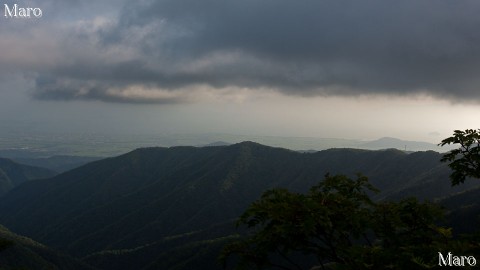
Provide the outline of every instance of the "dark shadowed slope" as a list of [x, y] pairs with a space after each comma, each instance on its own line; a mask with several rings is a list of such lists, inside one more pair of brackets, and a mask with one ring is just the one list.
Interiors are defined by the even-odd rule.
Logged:
[[[479, 227], [480, 223], [480, 188], [476, 188], [471, 190], [470, 190], [456, 194], [452, 196], [447, 197], [439, 201], [439, 203], [449, 210], [447, 217], [447, 222], [453, 227], [454, 231], [459, 234], [464, 233], [469, 233], [478, 232]], [[476, 179], [472, 179], [470, 182], [477, 181], [475, 182], [480, 182]]]
[[[439, 162], [441, 155], [434, 152], [422, 152], [407, 154], [397, 150], [372, 151], [348, 149], [335, 149], [312, 153], [300, 153], [284, 149], [268, 147], [250, 142], [245, 142], [229, 146], [207, 147], [198, 148], [192, 147], [154, 148], [139, 149], [118, 157], [97, 161], [49, 179], [28, 182], [13, 190], [0, 200], [0, 221], [14, 231], [51, 246], [82, 256], [109, 250], [116, 250], [108, 254], [115, 254], [119, 250], [127, 250], [131, 256], [140, 258], [150, 253], [150, 260], [160, 262], [160, 255], [168, 257], [176, 250], [191, 250], [188, 241], [166, 246], [162, 244], [172, 237], [194, 234], [196, 243], [200, 245], [206, 241], [220, 241], [234, 232], [233, 221], [265, 190], [274, 187], [284, 187], [298, 191], [304, 191], [321, 179], [328, 171], [332, 174], [341, 173], [350, 175], [361, 172], [370, 178], [373, 184], [384, 191], [376, 198], [401, 197], [414, 190], [422, 199], [440, 197], [469, 188], [465, 185], [452, 190], [448, 177], [449, 169]], [[89, 259], [102, 263], [102, 256], [97, 255]], [[219, 226], [228, 229], [218, 230]]]
[[43, 245], [28, 238], [17, 235], [0, 225], [0, 269], [21, 269], [56, 270], [68, 269], [71, 270], [94, 270], [94, 268], [78, 260], [50, 249]]
[[27, 181], [35, 179], [51, 177], [55, 175], [56, 173], [48, 169], [20, 164], [8, 159], [0, 158], [0, 197], [15, 187]]

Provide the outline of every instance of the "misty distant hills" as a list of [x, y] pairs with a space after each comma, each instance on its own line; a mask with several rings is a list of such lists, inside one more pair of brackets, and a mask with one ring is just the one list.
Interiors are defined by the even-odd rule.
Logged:
[[[42, 159], [57, 156], [71, 156], [108, 157], [123, 154], [140, 147], [205, 146], [223, 146], [247, 141], [251, 141], [270, 146], [300, 151], [318, 151], [333, 148], [349, 148], [375, 150], [392, 148], [404, 150], [407, 145], [407, 151], [422, 151], [431, 150], [439, 152], [445, 152], [452, 148], [447, 147], [438, 147], [435, 143], [441, 142], [427, 143], [419, 143], [395, 139], [390, 143], [384, 143], [389, 140], [382, 139], [371, 141], [356, 139], [328, 138], [314, 137], [289, 137], [252, 135], [214, 134], [167, 134], [133, 135], [112, 134], [108, 135], [92, 134], [57, 134], [53, 136], [49, 134], [34, 134], [20, 135], [16, 134], [3, 137], [0, 146], [0, 157], [15, 159], [19, 158], [34, 159]], [[379, 145], [377, 142], [384, 142]]]
[[420, 151], [437, 150], [441, 150], [445, 151], [445, 147], [444, 149], [434, 144], [425, 142], [411, 141], [402, 140], [395, 138], [388, 137], [384, 137], [377, 140], [371, 141], [360, 145], [360, 149], [361, 148], [372, 150], [388, 149], [390, 148], [409, 151]]
[[[16, 233], [25, 235], [52, 247], [86, 259], [90, 264], [103, 269], [130, 269], [133, 264], [138, 269], [190, 269], [196, 265], [198, 269], [214, 269], [219, 267], [213, 262], [216, 255], [226, 241], [235, 237], [233, 222], [243, 211], [267, 189], [275, 187], [284, 187], [294, 191], [302, 192], [323, 179], [326, 173], [353, 175], [360, 172], [369, 177], [372, 184], [383, 191], [375, 199], [395, 199], [411, 195], [429, 199], [449, 196], [454, 193], [468, 190], [478, 184], [472, 181], [452, 189], [448, 176], [450, 171], [445, 164], [440, 163], [441, 154], [432, 151], [409, 153], [393, 149], [378, 151], [351, 149], [333, 149], [311, 153], [304, 153], [247, 142], [227, 146], [201, 147], [142, 148], [117, 157], [96, 161], [51, 178], [27, 182], [0, 198], [0, 222]], [[193, 254], [187, 261], [186, 254]]]
[[453, 148], [449, 146], [440, 147], [436, 144], [425, 142], [404, 140], [396, 138], [388, 137], [384, 137], [379, 139], [371, 141], [352, 140], [340, 139], [320, 139], [316, 142], [311, 142], [307, 144], [302, 150], [308, 149], [311, 150], [324, 150], [332, 148], [349, 148], [371, 150], [394, 149], [411, 152], [418, 151], [431, 151], [444, 152], [448, 151]]
[[0, 158], [0, 197], [15, 187], [27, 181], [35, 179], [53, 177], [56, 173], [53, 171], [48, 169], [37, 167], [20, 164], [8, 159]]
[[12, 158], [12, 160], [22, 164], [39, 167], [46, 168], [56, 172], [60, 173], [79, 167], [88, 163], [94, 161], [101, 159], [100, 157], [91, 157], [75, 156], [59, 155], [48, 157], [28, 158], [24, 157]]
[[[418, 151], [430, 151], [445, 152], [451, 149], [449, 145], [442, 147], [435, 144], [426, 142], [402, 140], [397, 138], [385, 137], [371, 141], [366, 141], [350, 139], [321, 138], [295, 137], [278, 137], [256, 136], [243, 136], [248, 138], [248, 140], [275, 147], [280, 147], [308, 153], [318, 151], [334, 148], [347, 148], [371, 150], [394, 149], [411, 152]], [[203, 146], [225, 146], [233, 144], [225, 141], [216, 141], [216, 142], [200, 145]], [[233, 141], [239, 140], [232, 137]]]

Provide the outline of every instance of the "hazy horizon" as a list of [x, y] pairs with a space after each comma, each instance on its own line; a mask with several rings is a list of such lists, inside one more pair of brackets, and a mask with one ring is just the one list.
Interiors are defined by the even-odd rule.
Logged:
[[[404, 1], [331, 1], [307, 2], [247, 0], [242, 2], [210, 0], [201, 3], [192, 0], [128, 1], [33, 1], [17, 5], [42, 9], [41, 18], [7, 18], [0, 15], [0, 70], [0, 129], [9, 133], [96, 134], [126, 135], [133, 134], [229, 134], [238, 135], [373, 140], [384, 137], [393, 137], [405, 140], [438, 143], [457, 129], [476, 128], [480, 111], [479, 75], [480, 67], [479, 1], [454, 2], [446, 0], [432, 2]], [[5, 1], [4, 5], [14, 5], [13, 1]]]

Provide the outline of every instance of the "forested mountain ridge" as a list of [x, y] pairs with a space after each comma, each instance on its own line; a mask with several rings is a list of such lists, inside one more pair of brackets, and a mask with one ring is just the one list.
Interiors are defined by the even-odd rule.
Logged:
[[9, 159], [0, 158], [0, 197], [15, 187], [25, 182], [35, 179], [53, 177], [56, 173], [48, 169], [26, 165], [20, 164], [13, 161]]
[[[311, 153], [301, 153], [284, 149], [269, 147], [250, 142], [246, 142], [227, 146], [201, 147], [142, 148], [117, 157], [96, 161], [51, 178], [28, 182], [13, 190], [0, 200], [0, 222], [15, 232], [32, 238], [54, 248], [61, 249], [78, 256], [89, 256], [89, 261], [104, 265], [112, 265], [106, 257], [118, 257], [118, 250], [126, 251], [140, 262], [142, 258], [149, 257], [149, 263], [160, 262], [167, 256], [171, 263], [163, 266], [170, 267], [179, 263], [172, 254], [178, 254], [179, 250], [192, 250], [192, 244], [220, 243], [236, 232], [232, 222], [255, 200], [266, 190], [275, 187], [284, 187], [294, 191], [304, 191], [321, 180], [326, 173], [352, 175], [359, 172], [369, 177], [372, 184], [383, 191], [375, 199], [400, 198], [414, 191], [418, 197], [433, 199], [467, 189], [476, 183], [451, 188], [448, 176], [450, 171], [445, 164], [440, 163], [441, 154], [432, 151], [408, 154], [398, 150], [373, 151], [353, 149], [334, 149]], [[173, 244], [167, 240], [178, 236], [184, 240]], [[196, 263], [205, 259], [200, 257]]]

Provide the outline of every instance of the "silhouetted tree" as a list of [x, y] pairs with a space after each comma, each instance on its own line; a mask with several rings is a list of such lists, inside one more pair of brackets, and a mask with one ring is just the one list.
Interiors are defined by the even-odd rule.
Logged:
[[[440, 207], [431, 203], [420, 203], [414, 197], [397, 202], [385, 202], [375, 203], [368, 197], [368, 192], [375, 191], [365, 176], [359, 176], [354, 180], [342, 175], [326, 176], [324, 181], [312, 187], [307, 194], [294, 193], [284, 189], [275, 189], [265, 192], [259, 200], [253, 203], [239, 219], [238, 225], [246, 225], [251, 233], [248, 237], [226, 246], [220, 258], [226, 267], [227, 258], [234, 254], [237, 269], [309, 269], [313, 267], [320, 269], [425, 269], [438, 265], [438, 252], [452, 251], [452, 246], [469, 248], [468, 244], [455, 244], [450, 229], [435, 224], [442, 217], [443, 211]], [[315, 262], [305, 268], [305, 261], [298, 261], [299, 255], [309, 256]]]
[[443, 156], [441, 160], [443, 162], [449, 162], [449, 166], [453, 171], [450, 176], [452, 185], [457, 185], [464, 182], [467, 177], [480, 178], [480, 130], [466, 129], [465, 131], [455, 130], [452, 136], [443, 140], [439, 145], [441, 146], [453, 144], [459, 146], [459, 148], [452, 150]]

